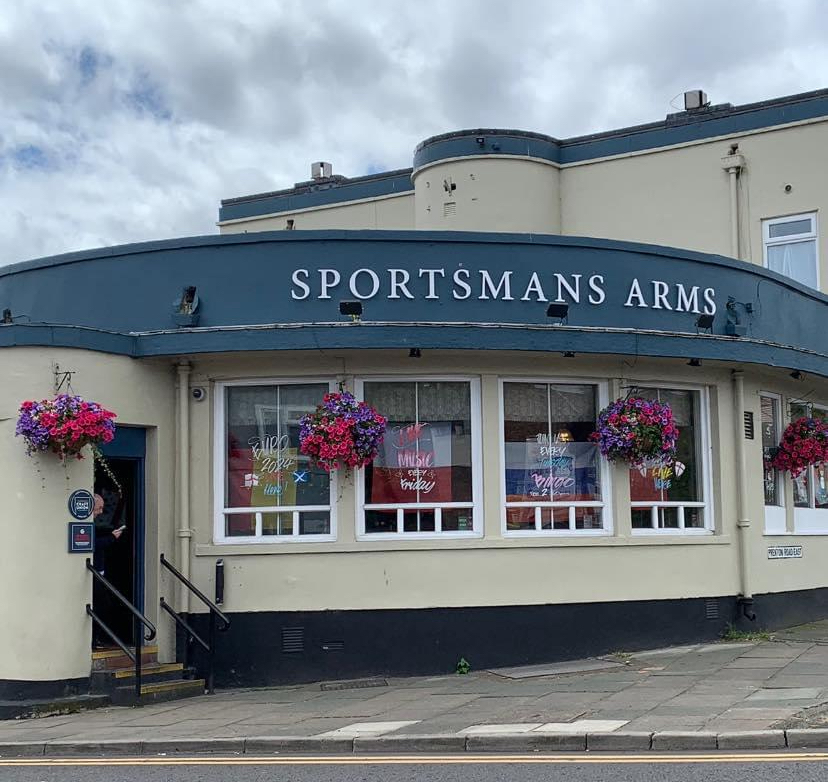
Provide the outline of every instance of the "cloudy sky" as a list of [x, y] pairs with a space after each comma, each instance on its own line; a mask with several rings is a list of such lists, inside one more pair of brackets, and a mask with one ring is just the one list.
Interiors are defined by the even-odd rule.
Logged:
[[309, 177], [309, 163], [321, 159], [333, 162], [335, 173], [353, 176], [410, 165], [414, 146], [429, 135], [467, 127], [513, 127], [567, 137], [661, 119], [678, 106], [684, 89], [705, 88], [713, 102], [745, 103], [828, 86], [828, 16], [824, 0], [580, 0], [260, 0], [18, 0], [6, 4], [0, 17], [0, 264], [90, 247], [215, 232], [219, 199], [288, 187]]

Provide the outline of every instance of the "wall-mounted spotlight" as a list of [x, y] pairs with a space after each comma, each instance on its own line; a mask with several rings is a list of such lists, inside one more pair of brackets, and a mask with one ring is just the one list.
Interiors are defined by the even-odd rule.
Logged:
[[804, 378], [804, 374], [800, 371], [799, 370], [795, 370], [790, 373], [790, 377], [796, 380], [801, 380]]
[[11, 309], [7, 308], [3, 309], [2, 316], [2, 324], [12, 324], [13, 321]]
[[485, 144], [485, 137], [479, 136], [475, 138], [476, 142], [479, 146], [484, 146]]
[[571, 351], [564, 351], [563, 353], [563, 357], [568, 358], [574, 358], [575, 356], [575, 352]]
[[547, 317], [555, 319], [559, 322], [555, 325], [561, 325], [567, 320], [568, 316], [569, 304], [551, 303], [548, 307], [546, 313]]
[[409, 351], [409, 358], [420, 358], [422, 357], [422, 353], [420, 348], [411, 348]]
[[353, 322], [357, 322], [360, 320], [363, 313], [363, 305], [361, 301], [345, 300], [339, 302], [339, 311], [341, 315], [349, 316]]
[[696, 321], [695, 324], [698, 331], [705, 330], [710, 333], [713, 325], [714, 319], [714, 315], [708, 314], [701, 314]]
[[688, 366], [695, 367], [701, 367], [702, 363], [700, 359], [696, 358], [691, 358], [687, 363]]

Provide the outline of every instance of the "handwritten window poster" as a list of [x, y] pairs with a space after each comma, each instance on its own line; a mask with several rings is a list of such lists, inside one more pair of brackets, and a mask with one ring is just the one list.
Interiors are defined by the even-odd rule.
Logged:
[[374, 382], [365, 384], [365, 400], [388, 418], [384, 442], [375, 460], [365, 471], [365, 504], [405, 505], [414, 503], [435, 504], [472, 501], [471, 454], [471, 413], [469, 384], [462, 382]]
[[698, 392], [686, 390], [674, 390], [638, 388], [635, 395], [668, 403], [673, 411], [674, 420], [679, 430], [676, 458], [672, 464], [653, 463], [630, 469], [630, 494], [632, 502], [690, 502], [699, 501], [701, 496], [698, 465], [697, 446], [698, 435], [697, 416]]
[[[588, 439], [595, 426], [595, 386], [589, 385], [506, 383], [504, 387], [504, 432], [506, 502], [568, 502], [601, 501], [600, 462], [597, 446]], [[533, 525], [533, 516], [527, 513], [525, 521]]]
[[[330, 477], [323, 469], [311, 467], [309, 458], [299, 453], [300, 420], [307, 413], [313, 411], [328, 389], [327, 384], [298, 384], [278, 386], [232, 386], [227, 389], [226, 430], [226, 465], [225, 508], [241, 508], [277, 510], [263, 515], [263, 534], [285, 535], [293, 533], [293, 510], [308, 506], [328, 506], [330, 502]], [[301, 534], [325, 533], [329, 531], [328, 513], [300, 514]], [[227, 514], [227, 535], [252, 535], [253, 514]]]

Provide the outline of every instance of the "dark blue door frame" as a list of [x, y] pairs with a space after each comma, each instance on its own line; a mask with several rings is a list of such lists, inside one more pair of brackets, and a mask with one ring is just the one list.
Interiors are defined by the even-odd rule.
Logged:
[[133, 463], [135, 468], [135, 528], [133, 532], [134, 548], [133, 571], [133, 589], [134, 603], [140, 611], [144, 612], [145, 596], [145, 491], [146, 428], [117, 426], [115, 438], [109, 443], [100, 447], [105, 458], [122, 460]]

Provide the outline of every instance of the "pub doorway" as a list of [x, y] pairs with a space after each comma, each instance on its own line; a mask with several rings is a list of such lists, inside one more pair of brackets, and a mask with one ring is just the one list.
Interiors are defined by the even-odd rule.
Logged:
[[[95, 550], [94, 565], [121, 594], [140, 611], [144, 610], [145, 562], [145, 521], [144, 516], [145, 494], [144, 466], [145, 456], [145, 430], [131, 427], [118, 427], [113, 441], [101, 449], [106, 461], [106, 467], [95, 463], [95, 491], [103, 500], [103, 510], [95, 519]], [[128, 610], [101, 585], [95, 582], [93, 589], [93, 609], [125, 645], [134, 645], [132, 616]], [[100, 648], [115, 647], [114, 643], [105, 632], [95, 626], [93, 630], [93, 646]]]

